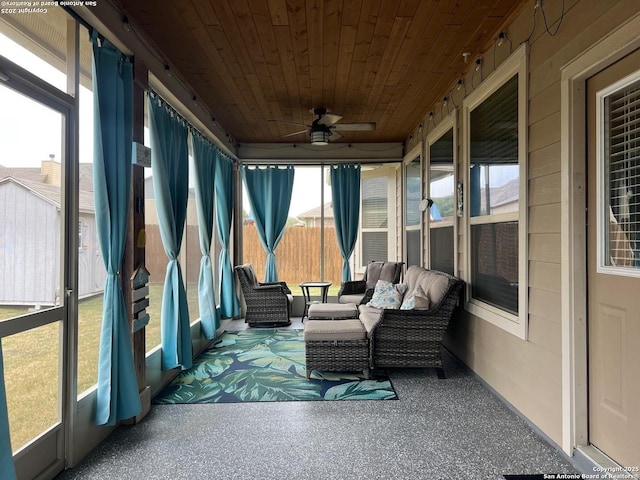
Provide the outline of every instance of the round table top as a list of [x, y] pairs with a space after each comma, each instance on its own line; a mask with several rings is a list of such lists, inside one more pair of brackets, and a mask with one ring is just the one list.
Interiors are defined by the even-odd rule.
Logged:
[[332, 283], [330, 282], [312, 281], [308, 281], [310, 282], [304, 282], [298, 285], [301, 287], [327, 287], [332, 285]]

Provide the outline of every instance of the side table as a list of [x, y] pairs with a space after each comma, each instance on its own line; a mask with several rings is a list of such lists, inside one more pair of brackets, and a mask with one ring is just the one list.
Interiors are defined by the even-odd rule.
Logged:
[[304, 318], [308, 316], [308, 312], [309, 306], [313, 303], [311, 300], [310, 289], [315, 288], [320, 289], [321, 303], [327, 303], [328, 290], [332, 283], [330, 282], [319, 282], [312, 281], [308, 282], [304, 282], [299, 285], [302, 291], [305, 303], [305, 306], [302, 318], [304, 322]]

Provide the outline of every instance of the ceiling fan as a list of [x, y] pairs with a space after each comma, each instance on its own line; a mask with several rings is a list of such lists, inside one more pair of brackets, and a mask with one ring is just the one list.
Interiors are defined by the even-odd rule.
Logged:
[[[305, 130], [294, 132], [283, 136], [283, 138], [298, 135], [304, 133], [308, 133], [311, 139], [311, 145], [327, 145], [330, 138], [336, 140], [343, 136], [337, 131], [371, 131], [375, 130], [376, 126], [375, 122], [343, 123], [337, 123], [343, 118], [342, 115], [329, 112], [326, 108], [318, 107], [310, 110], [316, 118], [312, 121], [311, 125], [305, 125]], [[282, 122], [275, 120], [270, 120], [275, 122], [297, 125], [304, 125], [290, 122]]]

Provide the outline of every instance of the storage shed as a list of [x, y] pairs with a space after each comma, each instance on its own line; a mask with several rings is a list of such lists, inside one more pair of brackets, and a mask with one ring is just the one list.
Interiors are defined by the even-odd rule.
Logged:
[[[0, 178], [0, 223], [3, 227], [0, 232], [0, 305], [51, 306], [59, 303], [61, 294], [60, 243], [60, 212], [61, 190], [60, 186], [11, 177]], [[86, 297], [103, 291], [106, 274], [96, 233], [92, 192], [81, 191], [79, 205], [80, 209], [78, 230], [79, 238], [79, 297]]]

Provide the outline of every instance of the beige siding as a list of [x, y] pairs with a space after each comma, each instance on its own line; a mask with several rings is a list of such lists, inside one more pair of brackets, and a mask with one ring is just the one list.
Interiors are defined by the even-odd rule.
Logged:
[[403, 186], [402, 177], [403, 169], [399, 167], [396, 170], [396, 216], [397, 220], [396, 225], [396, 229], [397, 233], [396, 238], [396, 248], [397, 252], [396, 257], [399, 262], [404, 260], [403, 250], [404, 246], [403, 237], [403, 224], [404, 220], [403, 213]]
[[[560, 90], [561, 68], [640, 11], [640, 3], [635, 0], [565, 0], [565, 16], [557, 35], [552, 37], [545, 31], [541, 13], [537, 14], [536, 27], [530, 40], [529, 76], [528, 147], [528, 265], [529, 269], [528, 304], [529, 319], [528, 340], [524, 341], [483, 320], [466, 313], [453, 321], [447, 339], [447, 345], [491, 386], [558, 444], [562, 442], [561, 329], [561, 300], [560, 213], [561, 209], [560, 162], [561, 119]], [[529, 37], [533, 23], [533, 0], [506, 29], [515, 47]], [[545, 0], [544, 7], [551, 31], [555, 29], [555, 22], [560, 16], [563, 2], [559, 0]], [[458, 227], [459, 275], [465, 279], [465, 232], [462, 221]], [[471, 73], [467, 73], [464, 79], [468, 95], [472, 89]], [[483, 79], [490, 74], [491, 62], [484, 62]], [[493, 56], [493, 45], [485, 54], [485, 59]], [[464, 179], [464, 169], [459, 165], [459, 178]], [[497, 55], [498, 63], [507, 55]], [[457, 124], [462, 125], [461, 115]]]

